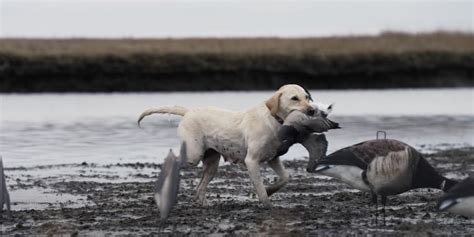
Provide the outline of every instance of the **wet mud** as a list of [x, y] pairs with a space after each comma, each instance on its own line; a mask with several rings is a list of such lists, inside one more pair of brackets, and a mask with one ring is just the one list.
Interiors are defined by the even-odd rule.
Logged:
[[[310, 235], [364, 235], [368, 234], [385, 235], [470, 235], [474, 233], [474, 220], [448, 213], [435, 211], [435, 205], [442, 192], [434, 189], [418, 189], [396, 196], [390, 197], [386, 209], [386, 225], [382, 225], [382, 217], [375, 223], [375, 206], [370, 203], [370, 195], [353, 189], [331, 178], [307, 173], [305, 169], [307, 160], [302, 160], [284, 161], [285, 165], [291, 175], [291, 180], [285, 188], [271, 197], [273, 207], [267, 210], [259, 203], [244, 167], [240, 165], [221, 165], [215, 179], [210, 183], [207, 195], [208, 205], [203, 207], [194, 203], [194, 195], [201, 173], [201, 167], [187, 168], [181, 172], [181, 185], [177, 203], [171, 211], [168, 220], [160, 223], [159, 214], [153, 198], [153, 188], [161, 165], [145, 163], [98, 165], [85, 163], [79, 164], [6, 169], [7, 181], [12, 198], [13, 218], [2, 217], [1, 233], [5, 235], [31, 234], [89, 236], [102, 235], [206, 234], [277, 235], [291, 236]], [[474, 174], [474, 147], [442, 150], [424, 157], [438, 170], [450, 178], [461, 179]], [[267, 185], [277, 178], [269, 167], [262, 167], [262, 174]]]

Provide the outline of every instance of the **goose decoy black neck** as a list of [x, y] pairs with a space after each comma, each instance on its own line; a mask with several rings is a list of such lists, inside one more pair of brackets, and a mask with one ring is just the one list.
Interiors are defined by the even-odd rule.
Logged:
[[445, 178], [444, 182], [442, 182], [441, 187], [443, 188], [441, 188], [444, 192], [448, 192], [450, 190], [460, 182], [453, 180]]
[[439, 174], [427, 161], [427, 160], [422, 157], [422, 155], [416, 152], [412, 152], [412, 154], [419, 156], [417, 167], [414, 175], [412, 180], [412, 184], [413, 188], [431, 188], [440, 189], [446, 192], [458, 183], [457, 181], [449, 179]]

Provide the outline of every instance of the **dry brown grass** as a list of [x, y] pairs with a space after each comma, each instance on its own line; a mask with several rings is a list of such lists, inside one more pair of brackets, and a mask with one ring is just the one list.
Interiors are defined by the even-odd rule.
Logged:
[[429, 51], [457, 53], [474, 52], [474, 35], [469, 33], [447, 32], [441, 32], [422, 34], [409, 34], [393, 32], [387, 32], [377, 36], [359, 36], [311, 38], [214, 38], [164, 39], [0, 39], [0, 54], [8, 54], [26, 57], [47, 56], [59, 56], [63, 55], [85, 57], [105, 55], [122, 56], [141, 54], [152, 54], [156, 55], [171, 54], [208, 54], [244, 56], [267, 55], [301, 56], [310, 55], [324, 56], [362, 54], [397, 54], [409, 52], [424, 52]]
[[274, 89], [286, 83], [297, 83], [312, 88], [385, 88], [420, 87], [474, 86], [472, 78], [474, 70], [474, 34], [441, 32], [416, 35], [392, 32], [388, 32], [375, 37], [363, 36], [287, 39], [275, 38], [240, 38], [218, 39], [214, 38], [172, 39], [0, 39], [0, 92], [32, 92], [109, 91], [206, 90], [255, 90]]

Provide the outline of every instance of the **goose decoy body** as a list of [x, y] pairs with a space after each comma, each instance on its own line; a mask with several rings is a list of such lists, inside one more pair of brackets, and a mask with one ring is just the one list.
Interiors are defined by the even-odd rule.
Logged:
[[365, 191], [370, 191], [383, 197], [400, 194], [409, 190], [419, 188], [433, 188], [445, 191], [454, 186], [458, 182], [446, 178], [439, 174], [423, 157], [416, 149], [398, 140], [386, 139], [372, 140], [359, 143], [339, 150], [325, 157], [318, 162], [314, 171], [340, 180], [350, 185], [355, 188]]
[[462, 181], [457, 184], [441, 197], [437, 205], [437, 209], [441, 211], [447, 211], [452, 213], [461, 215], [474, 217], [474, 177], [469, 177]]
[[[325, 157], [318, 162], [314, 171], [338, 179], [347, 184], [357, 189], [364, 191], [368, 191], [372, 193], [372, 201], [377, 205], [377, 196], [381, 196], [384, 208], [387, 201], [387, 196], [396, 195], [413, 189], [422, 188], [431, 188], [440, 189], [446, 192], [458, 182], [446, 178], [439, 174], [423, 157], [419, 152], [412, 147], [398, 140], [384, 139], [379, 140], [371, 140], [356, 144], [352, 146], [341, 149]], [[385, 217], [385, 208], [382, 209]]]
[[[281, 145], [279, 147], [277, 152], [278, 156], [285, 154], [292, 145], [296, 143], [302, 143], [306, 147], [305, 142], [311, 134], [316, 133], [321, 133], [326, 132], [331, 129], [339, 129], [340, 127], [338, 123], [330, 120], [324, 116], [317, 112], [315, 116], [310, 116], [306, 114], [299, 111], [293, 111], [286, 117], [283, 124], [278, 133], [279, 140], [281, 141]], [[307, 145], [311, 147], [310, 143], [306, 142]], [[310, 150], [307, 146], [308, 152]]]
[[169, 153], [165, 159], [164, 163], [161, 167], [161, 171], [159, 175], [158, 179], [155, 185], [155, 190], [154, 197], [159, 209], [161, 221], [165, 221], [171, 209], [176, 202], [179, 188], [179, 184], [180, 180], [179, 173], [183, 162], [182, 161], [185, 154], [185, 146], [183, 143], [181, 152], [180, 157], [176, 156], [170, 148]]
[[4, 172], [2, 157], [0, 157], [0, 219], [1, 219], [3, 211], [4, 205], [5, 207], [6, 205], [7, 213], [10, 217], [11, 215], [10, 197], [7, 189], [6, 182]]

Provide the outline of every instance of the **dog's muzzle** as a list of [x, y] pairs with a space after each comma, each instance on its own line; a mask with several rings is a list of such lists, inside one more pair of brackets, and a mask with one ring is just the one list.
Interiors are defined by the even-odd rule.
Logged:
[[315, 114], [316, 110], [313, 108], [308, 108], [306, 112], [307, 115], [312, 116]]

